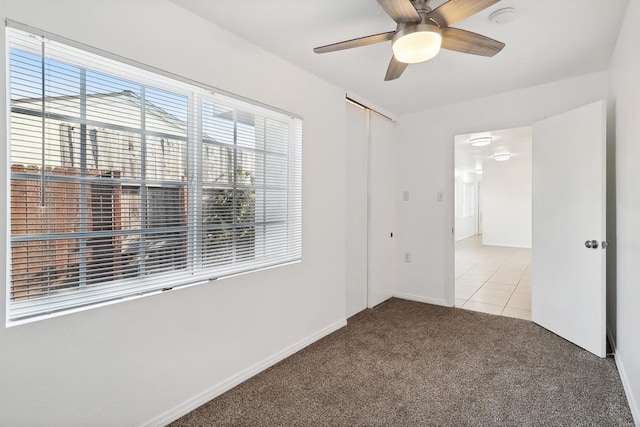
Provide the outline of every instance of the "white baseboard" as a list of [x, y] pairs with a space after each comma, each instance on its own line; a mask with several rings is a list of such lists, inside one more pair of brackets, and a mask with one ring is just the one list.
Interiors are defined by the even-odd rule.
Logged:
[[616, 351], [614, 357], [623, 386], [634, 421], [636, 426], [640, 426], [640, 408], [633, 395], [629, 380], [626, 374], [625, 365], [619, 353]]
[[145, 423], [141, 426], [148, 427], [164, 426], [188, 413], [212, 399], [222, 394], [268, 368], [283, 360], [311, 344], [343, 327], [347, 324], [346, 319], [343, 319], [305, 338], [277, 353], [261, 361], [201, 393]]
[[456, 242], [472, 237], [476, 236], [478, 234], [473, 233], [471, 234], [470, 234], [458, 237], [455, 238], [455, 242]]
[[527, 245], [508, 243], [485, 242], [483, 240], [482, 245], [487, 246], [505, 247], [510, 248], [514, 248], [531, 249], [532, 245], [531, 244]]
[[445, 300], [425, 297], [420, 296], [406, 293], [396, 292], [392, 295], [397, 298], [414, 301], [419, 302], [436, 305], [448, 307], [452, 307], [452, 305], [448, 304]]

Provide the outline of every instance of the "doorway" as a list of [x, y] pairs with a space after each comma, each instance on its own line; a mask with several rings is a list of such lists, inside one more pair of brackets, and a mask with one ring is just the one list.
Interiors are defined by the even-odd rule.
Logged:
[[456, 135], [455, 143], [455, 307], [492, 314], [531, 320], [532, 254], [531, 250], [532, 182], [532, 127], [520, 128]]

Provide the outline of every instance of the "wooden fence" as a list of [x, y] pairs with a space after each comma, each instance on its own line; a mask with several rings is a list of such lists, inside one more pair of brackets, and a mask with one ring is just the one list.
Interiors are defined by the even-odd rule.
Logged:
[[[42, 192], [39, 167], [13, 164], [11, 168], [12, 176], [19, 173], [19, 178], [11, 177], [11, 232], [13, 237], [54, 234], [72, 234], [82, 231], [81, 215], [84, 208], [85, 231], [112, 231], [121, 229], [122, 186], [118, 184], [86, 184], [86, 203], [82, 207], [81, 184], [74, 180], [64, 180], [59, 177], [80, 177], [79, 168], [56, 167], [45, 170], [45, 204], [42, 206]], [[57, 238], [55, 239], [12, 242], [11, 249], [12, 264], [11, 295], [12, 300], [25, 299], [60, 289], [78, 286], [82, 241], [78, 238]], [[95, 278], [117, 276], [121, 246], [121, 236], [89, 238], [84, 242], [88, 269], [93, 265], [100, 265], [100, 274]], [[115, 171], [90, 170], [86, 173], [90, 177], [103, 177], [116, 178], [120, 175]], [[104, 260], [111, 260], [110, 265]]]

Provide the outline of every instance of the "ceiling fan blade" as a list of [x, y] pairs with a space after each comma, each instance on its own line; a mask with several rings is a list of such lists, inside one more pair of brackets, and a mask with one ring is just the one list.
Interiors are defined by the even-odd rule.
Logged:
[[491, 57], [497, 54], [505, 47], [504, 43], [498, 41], [485, 36], [464, 30], [454, 28], [446, 27], [442, 29], [442, 48], [470, 54]]
[[377, 0], [379, 4], [392, 19], [398, 23], [421, 22], [421, 17], [413, 5], [410, 0]]
[[359, 47], [384, 42], [390, 40], [394, 37], [395, 31], [382, 33], [363, 37], [340, 42], [324, 46], [313, 48], [314, 53], [324, 53]]
[[385, 78], [385, 81], [388, 81], [396, 79], [400, 77], [409, 64], [400, 62], [394, 56], [393, 55], [388, 67]]
[[430, 12], [427, 16], [432, 19], [441, 27], [449, 26], [455, 23], [479, 12], [491, 6], [501, 0], [450, 0], [444, 4]]

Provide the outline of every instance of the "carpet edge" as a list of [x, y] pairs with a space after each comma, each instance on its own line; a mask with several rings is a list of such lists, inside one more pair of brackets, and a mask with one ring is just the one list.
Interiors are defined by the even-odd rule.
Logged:
[[155, 427], [164, 426], [187, 414], [212, 399], [219, 396], [245, 381], [292, 355], [317, 341], [347, 325], [346, 319], [341, 319], [315, 333], [310, 335], [261, 361], [215, 385], [171, 409], [148, 421], [140, 425], [140, 427]]
[[394, 292], [392, 296], [401, 299], [419, 302], [435, 305], [447, 307], [451, 308], [453, 305], [448, 304], [445, 300], [441, 299], [432, 298], [419, 296], [417, 295], [399, 292]]

